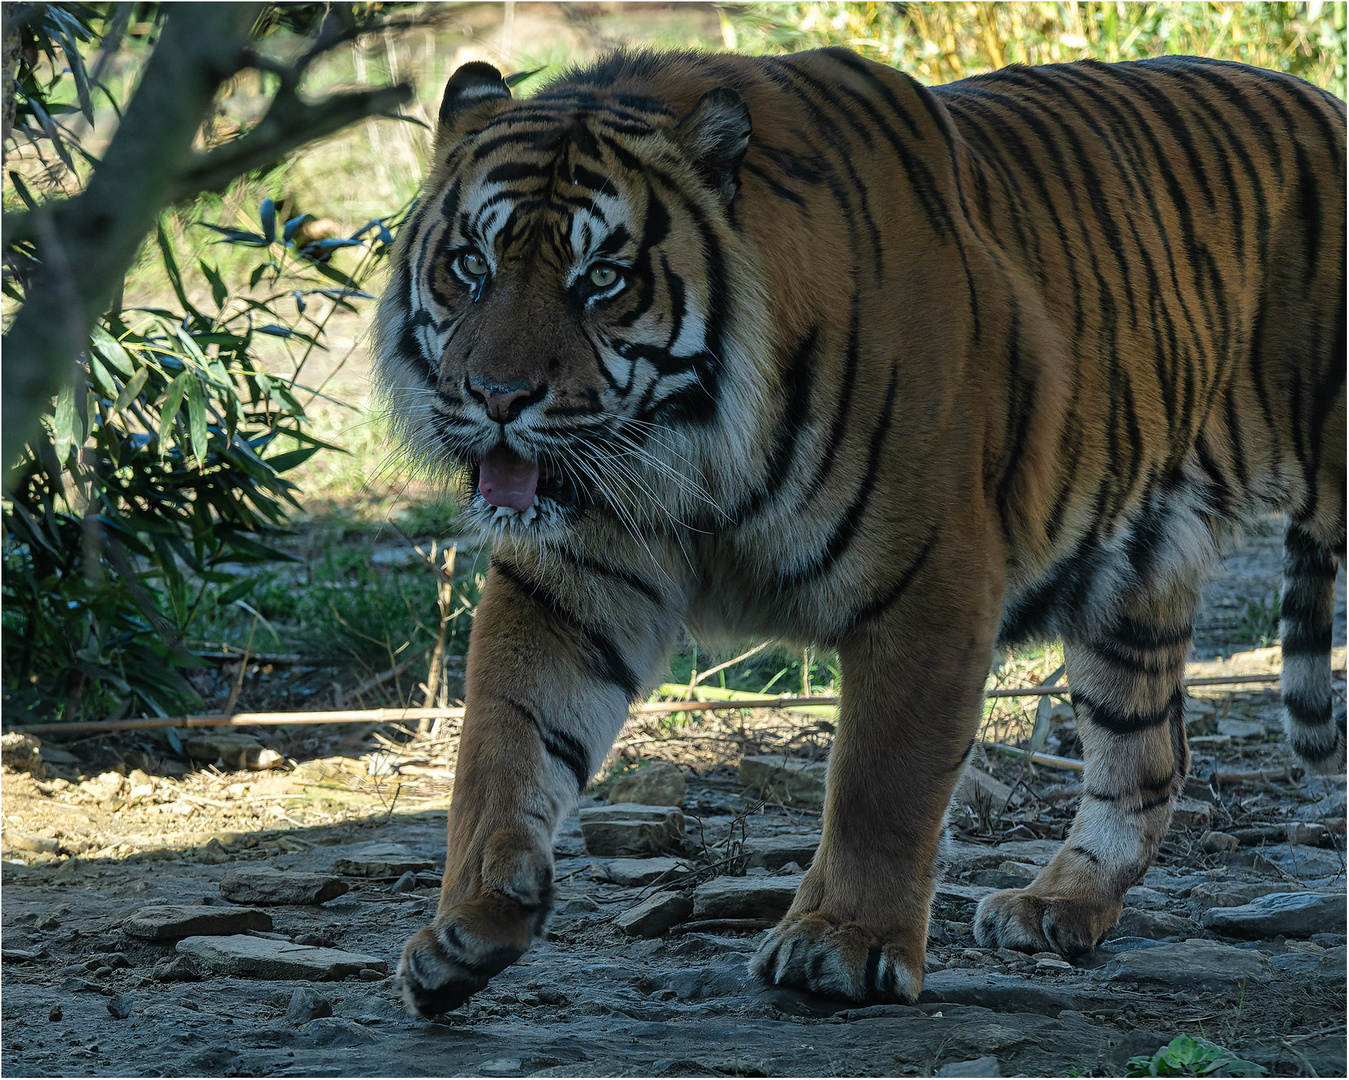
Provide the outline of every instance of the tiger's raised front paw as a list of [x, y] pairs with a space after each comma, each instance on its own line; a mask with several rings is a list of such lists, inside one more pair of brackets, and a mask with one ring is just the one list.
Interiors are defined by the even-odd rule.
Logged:
[[495, 902], [464, 907], [437, 914], [431, 924], [412, 937], [406, 945], [397, 970], [399, 992], [406, 1009], [414, 1018], [430, 1018], [456, 1009], [485, 986], [491, 978], [518, 959], [541, 933], [548, 911], [526, 913], [507, 898], [494, 898]]
[[973, 928], [977, 943], [984, 948], [1008, 948], [1029, 952], [1052, 951], [1071, 958], [1090, 950], [1117, 921], [1122, 909], [1122, 900], [1040, 895], [1027, 890], [1009, 889], [986, 896], [978, 906]]
[[859, 923], [841, 923], [827, 912], [817, 911], [788, 916], [772, 930], [751, 960], [751, 970], [769, 983], [807, 990], [821, 995], [875, 1003], [913, 1003], [922, 988], [924, 953], [923, 942], [882, 941]]

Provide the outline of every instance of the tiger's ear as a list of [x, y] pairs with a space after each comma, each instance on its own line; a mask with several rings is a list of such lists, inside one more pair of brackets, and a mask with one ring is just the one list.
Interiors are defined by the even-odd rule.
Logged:
[[511, 93], [500, 72], [490, 64], [474, 61], [463, 65], [457, 69], [448, 81], [439, 111], [439, 126], [441, 130], [455, 133], [455, 125], [474, 107], [493, 100], [510, 100]]
[[748, 107], [738, 91], [729, 86], [720, 86], [705, 92], [690, 112], [674, 128], [674, 137], [688, 153], [713, 188], [717, 190], [729, 205], [738, 189], [737, 171], [746, 151], [752, 128]]

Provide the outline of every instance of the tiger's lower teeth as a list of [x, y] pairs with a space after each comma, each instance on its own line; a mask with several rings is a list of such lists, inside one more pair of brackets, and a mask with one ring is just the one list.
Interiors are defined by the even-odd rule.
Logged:
[[493, 516], [493, 521], [518, 517], [521, 523], [527, 525], [538, 517], [537, 503], [533, 503], [523, 511], [520, 511], [513, 507], [505, 506], [498, 506]]

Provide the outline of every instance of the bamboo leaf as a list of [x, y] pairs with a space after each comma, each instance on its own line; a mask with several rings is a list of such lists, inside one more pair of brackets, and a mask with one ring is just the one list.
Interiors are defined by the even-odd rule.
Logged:
[[199, 468], [204, 467], [208, 441], [208, 434], [204, 394], [201, 379], [192, 376], [187, 383], [187, 397], [189, 413], [189, 429], [192, 452], [196, 456]]

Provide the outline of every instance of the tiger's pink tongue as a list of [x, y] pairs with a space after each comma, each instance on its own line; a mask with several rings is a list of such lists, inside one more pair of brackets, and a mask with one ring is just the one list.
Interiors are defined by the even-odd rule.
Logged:
[[479, 492], [489, 504], [500, 507], [510, 507], [523, 512], [533, 504], [539, 477], [538, 464], [519, 457], [506, 447], [499, 446], [488, 453], [480, 462]]

